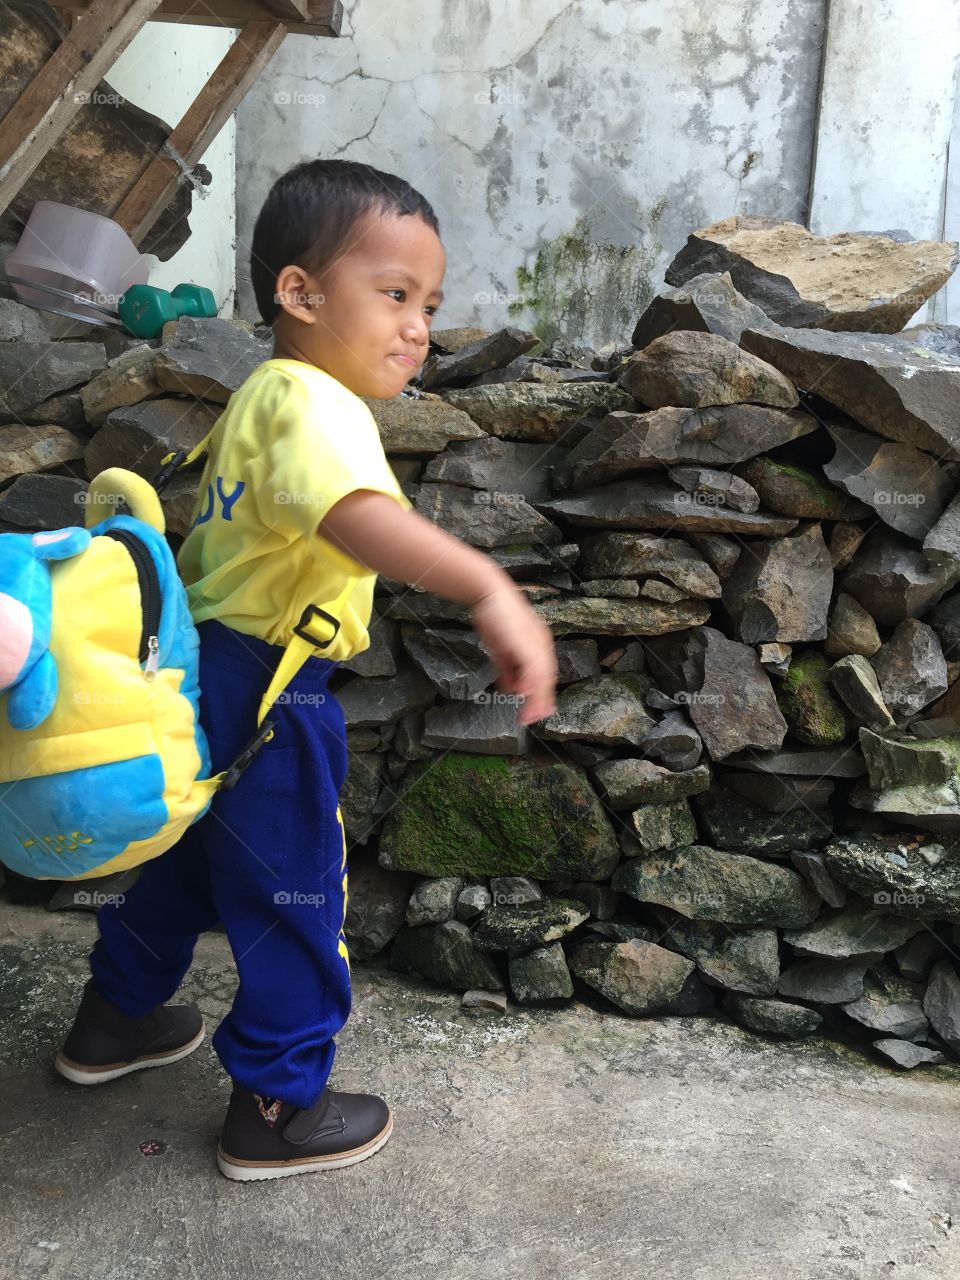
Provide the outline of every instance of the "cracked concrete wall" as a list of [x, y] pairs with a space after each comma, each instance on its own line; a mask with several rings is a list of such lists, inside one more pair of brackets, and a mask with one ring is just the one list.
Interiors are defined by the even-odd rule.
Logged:
[[448, 258], [445, 301], [436, 325], [476, 324], [491, 328], [510, 322], [534, 328], [546, 341], [559, 337], [592, 345], [628, 341], [637, 314], [662, 283], [663, 269], [693, 229], [734, 213], [751, 213], [807, 221], [828, 0], [573, 0], [391, 0], [349, 0], [341, 40], [290, 36], [237, 112], [237, 267], [239, 316], [257, 319], [249, 277], [249, 246], [257, 212], [274, 178], [305, 157], [341, 156], [400, 173], [422, 191], [437, 211]]

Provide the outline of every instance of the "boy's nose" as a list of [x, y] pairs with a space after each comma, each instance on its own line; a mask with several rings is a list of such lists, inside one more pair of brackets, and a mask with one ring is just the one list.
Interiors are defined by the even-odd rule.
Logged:
[[426, 318], [421, 316], [411, 320], [402, 327], [401, 334], [404, 340], [419, 345], [424, 345], [429, 339], [430, 328]]

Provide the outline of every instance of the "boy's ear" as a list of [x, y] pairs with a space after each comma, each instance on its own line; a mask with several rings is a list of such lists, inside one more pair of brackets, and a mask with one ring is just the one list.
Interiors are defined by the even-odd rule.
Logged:
[[282, 310], [302, 321], [309, 324], [315, 323], [316, 317], [315, 312], [318, 305], [324, 301], [322, 295], [316, 292], [316, 284], [300, 266], [290, 264], [281, 269], [277, 277], [275, 288], [276, 300]]

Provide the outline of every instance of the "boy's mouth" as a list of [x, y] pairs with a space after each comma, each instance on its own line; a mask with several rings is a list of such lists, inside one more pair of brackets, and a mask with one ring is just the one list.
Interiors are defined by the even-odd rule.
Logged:
[[409, 367], [416, 368], [419, 363], [411, 357], [401, 353], [391, 353], [391, 358], [395, 358], [403, 362]]

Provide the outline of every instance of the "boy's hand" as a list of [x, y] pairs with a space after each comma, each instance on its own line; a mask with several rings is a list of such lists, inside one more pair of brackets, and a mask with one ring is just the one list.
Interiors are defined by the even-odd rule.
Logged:
[[556, 711], [555, 694], [558, 670], [554, 640], [549, 629], [514, 585], [497, 588], [471, 606], [472, 623], [497, 666], [497, 686], [502, 692], [522, 695], [524, 703], [517, 716], [521, 724], [528, 725], [552, 715]]

